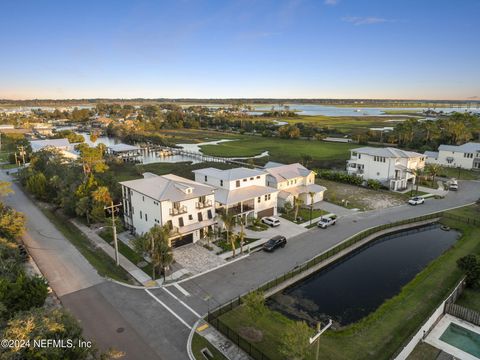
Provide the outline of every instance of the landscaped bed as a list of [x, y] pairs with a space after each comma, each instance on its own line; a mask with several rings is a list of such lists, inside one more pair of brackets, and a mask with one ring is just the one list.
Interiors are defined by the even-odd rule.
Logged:
[[[431, 263], [409, 283], [402, 290], [398, 295], [383, 303], [377, 310], [361, 320], [353, 324], [336, 331], [328, 331], [320, 337], [320, 352], [322, 359], [389, 359], [408, 340], [445, 298], [463, 275], [456, 265], [457, 259], [466, 255], [480, 253], [480, 245], [477, 240], [480, 236], [480, 228], [453, 220], [443, 220], [446, 225], [461, 230], [463, 234], [453, 247]], [[252, 321], [244, 306], [240, 306], [221, 316], [220, 320], [238, 333], [248, 336], [252, 331], [245, 333], [245, 329], [253, 328], [259, 330], [262, 335], [250, 340], [254, 345], [272, 359], [282, 358], [278, 351], [282, 332], [292, 321], [279, 313], [269, 310], [267, 315]], [[479, 206], [473, 206], [462, 211], [464, 216], [468, 216], [474, 218], [478, 216]], [[314, 348], [311, 353], [309, 358], [314, 359]]]
[[295, 210], [293, 209], [291, 210], [287, 213], [283, 213], [279, 216], [293, 222], [299, 224], [305, 223], [310, 221], [310, 215], [312, 220], [320, 217], [324, 215], [328, 214], [328, 212], [320, 209], [312, 209], [312, 211], [311, 212], [309, 208], [300, 208], [297, 215], [297, 219], [302, 219], [298, 221], [294, 219], [295, 215]]

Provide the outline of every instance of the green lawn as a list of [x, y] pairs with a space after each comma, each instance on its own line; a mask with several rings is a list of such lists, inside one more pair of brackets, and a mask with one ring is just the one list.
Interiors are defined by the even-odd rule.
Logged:
[[[410, 282], [405, 286], [399, 294], [383, 303], [377, 310], [358, 322], [336, 331], [328, 331], [321, 337], [320, 346], [320, 352], [324, 360], [333, 359], [337, 360], [348, 359], [389, 359], [421, 325], [444, 299], [463, 276], [455, 264], [457, 259], [471, 253], [480, 254], [480, 246], [478, 239], [480, 235], [480, 228], [449, 220], [443, 220], [448, 226], [457, 228], [463, 232], [461, 239], [448, 251], [431, 263]], [[279, 339], [282, 330], [290, 320], [279, 313], [272, 313], [260, 319], [255, 323], [249, 318], [242, 305], [223, 315], [220, 319], [238, 332], [245, 327], [254, 327], [263, 331], [263, 339], [255, 344], [272, 359], [282, 358], [278, 352]], [[477, 215], [478, 209], [471, 208], [465, 211], [472, 217]], [[314, 356], [312, 351], [310, 359]]]
[[[223, 249], [222, 253], [229, 251], [232, 251], [232, 247], [230, 242], [228, 242], [225, 240], [220, 240], [215, 242], [215, 245]], [[247, 245], [259, 239], [257, 238], [245, 238], [244, 241], [244, 251], [246, 251], [247, 247]], [[237, 240], [235, 240], [235, 244], [236, 254], [240, 253], [240, 243], [237, 238]]]
[[55, 226], [77, 249], [98, 272], [102, 276], [106, 276], [113, 279], [124, 282], [133, 283], [133, 281], [129, 274], [123, 269], [115, 264], [114, 260], [100, 249], [96, 249], [92, 244], [74, 225], [69, 222], [67, 218], [60, 214], [54, 213], [50, 210], [44, 208], [40, 208], [45, 215]]
[[359, 145], [351, 144], [322, 142], [322, 141], [295, 140], [275, 138], [251, 136], [246, 136], [240, 140], [222, 143], [217, 145], [211, 145], [201, 146], [202, 150], [205, 154], [226, 157], [245, 157], [259, 155], [265, 151], [269, 151], [269, 160], [285, 163], [297, 162], [301, 161], [301, 154], [307, 154], [312, 156], [315, 161], [329, 160], [344, 165], [344, 161], [351, 156], [349, 150]]
[[[304, 220], [297, 222], [299, 221], [294, 221], [295, 212], [294, 208], [287, 214], [284, 213], [280, 215], [281, 217], [293, 222], [300, 224], [311, 221], [310, 220], [310, 209], [308, 208], [300, 208], [297, 217], [300, 217]], [[323, 215], [325, 215], [329, 212], [319, 209], [313, 209], [312, 212], [312, 219], [315, 219]]]
[[480, 171], [476, 171], [464, 169], [460, 169], [451, 167], [441, 167], [440, 171], [438, 175], [438, 176], [450, 178], [456, 178], [460, 180], [476, 180], [480, 179]]
[[403, 117], [395, 116], [387, 116], [383, 117], [373, 116], [328, 116], [320, 115], [306, 116], [303, 115], [298, 117], [281, 119], [281, 121], [287, 121], [290, 123], [313, 123], [318, 126], [326, 127], [347, 133], [357, 129], [368, 129], [372, 127], [376, 127], [395, 126], [395, 122], [387, 122], [387, 120], [401, 120]]
[[174, 129], [170, 130], [162, 130], [156, 131], [166, 137], [170, 141], [177, 144], [180, 143], [196, 143], [212, 141], [224, 139], [233, 139], [241, 137], [241, 135], [233, 133], [229, 133], [221, 131], [208, 130], [198, 129]]
[[414, 349], [407, 359], [410, 360], [435, 360], [441, 351], [438, 349], [426, 343], [422, 342], [420, 342]]
[[464, 307], [465, 307], [469, 308], [478, 312], [480, 312], [480, 291], [475, 289], [470, 289], [466, 288], [463, 292], [459, 298], [457, 299], [456, 303]]
[[196, 333], [192, 337], [192, 351], [196, 360], [205, 360], [205, 357], [201, 354], [201, 350], [207, 347], [213, 356], [213, 360], [227, 360], [227, 358], [209, 342], [202, 336]]

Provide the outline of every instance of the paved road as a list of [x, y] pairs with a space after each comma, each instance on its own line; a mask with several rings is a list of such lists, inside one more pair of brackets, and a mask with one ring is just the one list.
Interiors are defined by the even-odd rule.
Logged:
[[[33, 258], [46, 269], [45, 274], [49, 280], [52, 275], [52, 288], [66, 289], [64, 282], [70, 284], [79, 283], [75, 287], [65, 291], [61, 299], [81, 321], [87, 333], [104, 347], [112, 346], [126, 351], [128, 359], [160, 359], [168, 360], [187, 359], [186, 342], [191, 328], [200, 315], [288, 271], [350, 236], [366, 228], [472, 203], [480, 197], [480, 182], [464, 182], [460, 183], [461, 191], [449, 193], [445, 199], [427, 199], [424, 205], [413, 207], [405, 205], [378, 211], [351, 214], [340, 218], [337, 225], [326, 230], [312, 229], [289, 240], [287, 247], [272, 254], [260, 252], [216, 270], [195, 278], [182, 282], [177, 286], [149, 290], [129, 288], [115, 283], [103, 281], [92, 274], [92, 268], [79, 261], [69, 265], [67, 259], [81, 257], [61, 234], [55, 233], [47, 219], [37, 220], [38, 213], [29, 201], [18, 189], [12, 204], [36, 219], [29, 224], [29, 234], [39, 243], [34, 246], [49, 248], [50, 252], [32, 250]], [[65, 274], [56, 272], [46, 264], [52, 259], [68, 269]], [[42, 229], [41, 234], [31, 235], [36, 229]], [[46, 228], [50, 232], [44, 236]], [[123, 332], [116, 331], [123, 327]]]

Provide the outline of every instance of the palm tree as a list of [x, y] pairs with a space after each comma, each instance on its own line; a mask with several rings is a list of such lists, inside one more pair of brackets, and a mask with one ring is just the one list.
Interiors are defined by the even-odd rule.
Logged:
[[242, 255], [243, 253], [243, 248], [245, 236], [245, 227], [247, 224], [247, 217], [245, 216], [241, 216], [239, 219], [239, 224], [241, 228], [241, 230], [237, 235], [240, 245], [240, 249]]
[[156, 270], [158, 268], [162, 269], [164, 280], [166, 279], [166, 270], [174, 260], [172, 249], [169, 243], [169, 240], [172, 234], [170, 229], [167, 225], [161, 226], [155, 225], [150, 231], [135, 239], [133, 242], [134, 249], [142, 256], [146, 253], [150, 257], [152, 264], [152, 279], [155, 280]]
[[228, 210], [226, 210], [222, 212], [220, 217], [226, 230], [226, 240], [231, 243], [233, 252], [233, 257], [235, 257], [235, 240], [233, 236], [231, 236], [231, 234], [232, 230], [236, 223], [236, 218], [233, 214], [229, 213], [228, 214]]
[[432, 176], [432, 187], [436, 186], [435, 185], [435, 179], [436, 177], [439, 173], [441, 169], [441, 166], [438, 164], [431, 163], [433, 164], [428, 164], [426, 169], [428, 173]]
[[314, 192], [309, 192], [310, 200], [310, 225], [312, 225], [312, 216], [313, 210], [314, 198], [316, 193]]
[[303, 204], [303, 200], [302, 200], [298, 197], [294, 197], [294, 204], [295, 208], [294, 221], [296, 221], [298, 214], [300, 206]]
[[418, 190], [420, 179], [422, 175], [422, 169], [411, 169], [407, 171], [413, 175], [414, 175], [415, 179], [416, 191], [416, 195], [418, 194]]

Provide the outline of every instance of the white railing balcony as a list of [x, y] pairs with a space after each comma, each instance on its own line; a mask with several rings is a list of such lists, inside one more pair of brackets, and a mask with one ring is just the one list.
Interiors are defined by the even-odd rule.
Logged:
[[179, 215], [187, 213], [187, 208], [186, 206], [182, 206], [178, 208], [171, 208], [169, 209], [169, 213], [172, 217], [173, 216]]
[[196, 207], [197, 209], [201, 209], [209, 207], [213, 206], [212, 205], [212, 201], [210, 200], [206, 200], [202, 202], [196, 202]]

